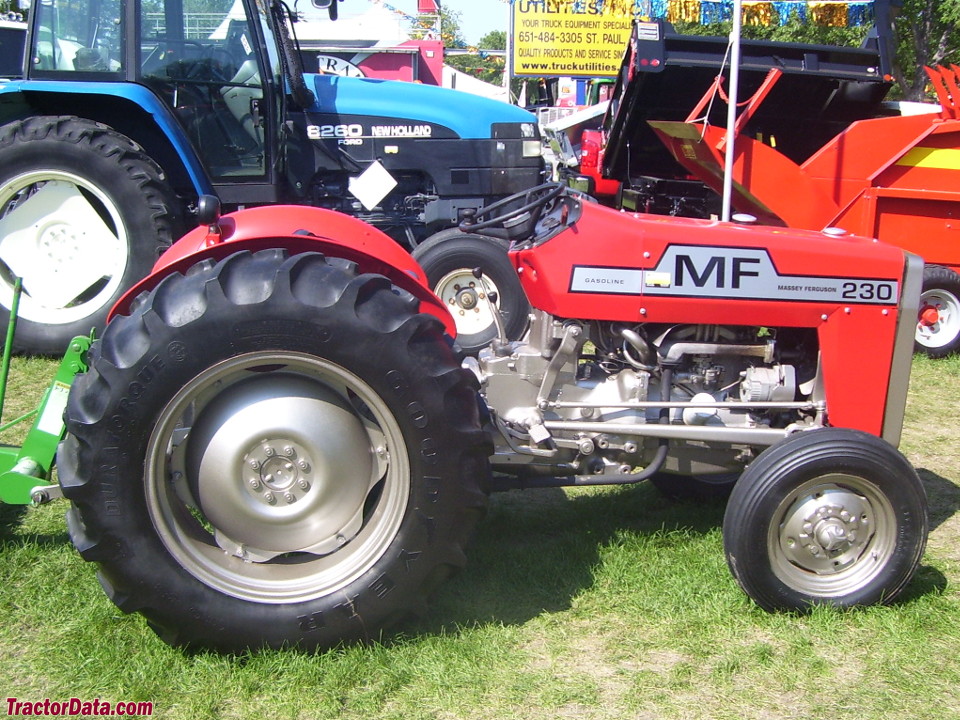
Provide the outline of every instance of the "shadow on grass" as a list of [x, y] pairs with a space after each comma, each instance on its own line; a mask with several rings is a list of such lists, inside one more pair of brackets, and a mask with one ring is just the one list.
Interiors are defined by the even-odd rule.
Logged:
[[[439, 589], [424, 620], [402, 629], [429, 634], [448, 632], [453, 628], [488, 624], [521, 625], [544, 613], [568, 610], [576, 597], [595, 583], [595, 572], [605, 546], [626, 535], [654, 535], [682, 529], [687, 539], [717, 531], [722, 526], [724, 502], [699, 503], [670, 501], [659, 494], [648, 482], [634, 487], [611, 489], [598, 493], [568, 496], [563, 490], [534, 490], [492, 494], [488, 513], [468, 551], [467, 569]], [[929, 471], [919, 471], [931, 500], [930, 525], [932, 530], [960, 510], [960, 487]], [[895, 604], [910, 603], [929, 595], [943, 593], [949, 580], [933, 566], [920, 565], [912, 581]]]
[[705, 535], [721, 527], [724, 507], [723, 503], [681, 503], [664, 499], [651, 485], [647, 484], [568, 496], [563, 490], [527, 490], [492, 494], [489, 508], [468, 551], [467, 568], [442, 587], [432, 601], [428, 617], [408, 629], [431, 634], [459, 626], [489, 623], [522, 624], [543, 613], [567, 610], [575, 597], [592, 585], [603, 548], [623, 536], [661, 534], [682, 529], [686, 536]]
[[960, 510], [960, 488], [953, 482], [927, 469], [918, 468], [918, 473], [925, 488], [928, 498], [930, 531], [934, 530], [948, 520]]
[[[0, 543], [11, 545], [22, 545], [29, 544], [43, 547], [69, 544], [69, 537], [66, 532], [44, 533], [31, 532], [26, 534], [22, 528], [27, 515], [34, 510], [30, 506], [0, 504]], [[65, 501], [61, 501], [64, 509], [66, 508]]]
[[920, 565], [910, 583], [894, 604], [907, 604], [918, 600], [926, 596], [934, 594], [942, 594], [949, 584], [947, 577], [937, 568], [927, 565]]

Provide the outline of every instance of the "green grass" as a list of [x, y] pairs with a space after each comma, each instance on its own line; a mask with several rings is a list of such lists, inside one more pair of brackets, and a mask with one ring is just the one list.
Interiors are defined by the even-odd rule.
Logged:
[[[902, 602], [894, 606], [846, 612], [819, 609], [809, 615], [769, 614], [757, 609], [736, 586], [724, 563], [720, 530], [722, 507], [669, 504], [648, 486], [577, 491], [535, 491], [496, 495], [471, 550], [467, 569], [440, 589], [426, 619], [403, 627], [382, 644], [348, 647], [316, 655], [280, 651], [237, 657], [178, 651], [163, 644], [138, 616], [123, 616], [100, 591], [93, 567], [80, 559], [66, 539], [63, 502], [36, 509], [0, 508], [0, 692], [22, 699], [148, 700], [160, 718], [398, 718], [476, 719], [610, 718], [664, 719], [960, 718], [960, 598], [954, 580], [960, 576], [960, 421], [960, 357], [934, 363], [918, 357], [915, 361], [902, 449], [919, 469], [930, 497], [932, 533], [922, 567]], [[54, 364], [17, 360], [6, 417], [34, 404]]]

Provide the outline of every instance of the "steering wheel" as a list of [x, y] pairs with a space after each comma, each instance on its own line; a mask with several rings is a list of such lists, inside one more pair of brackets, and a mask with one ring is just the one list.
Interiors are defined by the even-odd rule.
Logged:
[[[492, 232], [487, 234], [498, 236], [505, 235], [509, 240], [529, 233], [539, 220], [548, 204], [563, 193], [567, 186], [561, 183], [547, 183], [508, 197], [479, 209], [471, 217], [464, 220], [460, 225], [460, 229], [465, 232], [474, 232], [486, 229], [502, 230], [502, 232]], [[496, 214], [519, 200], [522, 204], [501, 214]], [[476, 220], [487, 216], [486, 220]]]
[[230, 82], [235, 70], [233, 70], [233, 57], [226, 49], [213, 46], [201, 46], [201, 55], [194, 59], [184, 61], [185, 72], [182, 79], [188, 81], [208, 83], [226, 84]]

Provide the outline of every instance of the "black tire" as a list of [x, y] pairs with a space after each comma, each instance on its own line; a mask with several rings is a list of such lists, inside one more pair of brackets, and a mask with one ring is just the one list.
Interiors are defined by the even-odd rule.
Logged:
[[649, 479], [652, 485], [665, 497], [671, 500], [683, 502], [714, 502], [725, 501], [730, 495], [734, 486], [739, 478], [739, 473], [720, 473], [712, 475], [688, 475], [666, 472], [654, 473]]
[[448, 229], [435, 234], [416, 247], [411, 254], [427, 274], [430, 286], [444, 301], [456, 321], [458, 332], [457, 341], [465, 352], [474, 354], [496, 337], [497, 331], [492, 312], [479, 291], [479, 283], [470, 273], [476, 268], [482, 268], [484, 283], [499, 294], [497, 305], [502, 316], [507, 338], [511, 340], [519, 338], [526, 327], [529, 305], [515, 270], [508, 259], [506, 244], [475, 234], [464, 233], [456, 229]]
[[915, 349], [933, 358], [941, 358], [960, 350], [960, 275], [948, 268], [936, 265], [928, 265], [924, 267], [923, 281], [915, 345]]
[[288, 257], [282, 250], [233, 254], [216, 265], [208, 260], [166, 280], [139, 300], [132, 315], [115, 318], [91, 352], [91, 370], [75, 382], [66, 412], [69, 434], [59, 454], [59, 475], [65, 496], [72, 502], [67, 521], [72, 540], [85, 559], [99, 563], [101, 581], [111, 599], [125, 612], [140, 611], [166, 642], [229, 651], [287, 646], [324, 649], [349, 640], [377, 638], [383, 628], [424, 607], [426, 595], [465, 559], [463, 548], [486, 503], [480, 488], [488, 472], [489, 436], [480, 430], [475, 379], [460, 367], [460, 358], [436, 317], [417, 313], [418, 301], [377, 275], [357, 275], [353, 264], [312, 253]]
[[72, 116], [29, 118], [0, 127], [0, 309], [0, 323], [6, 324], [12, 303], [14, 275], [24, 276], [15, 347], [23, 353], [61, 355], [71, 338], [101, 327], [111, 306], [129, 287], [148, 273], [159, 256], [184, 229], [178, 203], [160, 168], [131, 140], [101, 124]]
[[724, 545], [729, 568], [743, 589], [760, 606], [768, 610], [804, 610], [818, 604], [845, 607], [892, 602], [911, 580], [924, 550], [928, 529], [925, 491], [913, 467], [896, 449], [874, 436], [854, 430], [830, 428], [794, 434], [763, 452], [742, 474], [729, 499], [723, 523]]

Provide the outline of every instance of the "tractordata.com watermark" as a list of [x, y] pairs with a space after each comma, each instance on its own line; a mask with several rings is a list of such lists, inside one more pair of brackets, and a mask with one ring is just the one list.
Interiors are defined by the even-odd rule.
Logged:
[[86, 701], [76, 698], [60, 701], [48, 699], [37, 701], [24, 701], [17, 698], [7, 697], [7, 716], [76, 717], [148, 717], [153, 715], [153, 702], [107, 702], [97, 699]]

